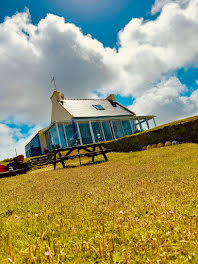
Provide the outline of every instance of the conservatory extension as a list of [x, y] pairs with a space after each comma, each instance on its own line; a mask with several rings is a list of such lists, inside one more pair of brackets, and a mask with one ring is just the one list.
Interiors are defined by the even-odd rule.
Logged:
[[113, 119], [86, 121], [77, 121], [60, 123], [56, 123], [51, 126], [46, 133], [46, 139], [47, 147], [51, 152], [55, 148], [60, 148], [71, 147], [75, 145], [83, 145], [91, 143], [95, 143], [103, 141], [108, 141], [114, 139], [120, 138], [124, 136], [133, 134], [143, 130], [143, 123], [145, 123], [149, 126], [148, 120], [139, 117], [143, 119], [136, 123], [134, 119], [123, 119], [119, 120]]

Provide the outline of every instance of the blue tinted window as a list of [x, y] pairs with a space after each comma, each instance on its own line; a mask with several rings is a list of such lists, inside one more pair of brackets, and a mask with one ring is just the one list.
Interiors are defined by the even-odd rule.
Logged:
[[26, 145], [25, 149], [27, 152], [30, 148], [31, 147], [40, 147], [39, 135], [38, 134]]
[[80, 142], [78, 132], [76, 128], [75, 129], [75, 134], [74, 131], [74, 125], [72, 124], [65, 124], [66, 138], [67, 136], [68, 146], [71, 147], [76, 145], [80, 145]]
[[60, 147], [58, 137], [56, 126], [54, 126], [50, 131], [52, 138], [52, 147], [55, 148], [59, 148]]
[[119, 138], [124, 136], [123, 128], [122, 127], [122, 123], [119, 121], [112, 121], [113, 125], [113, 127], [116, 139], [117, 138]]
[[52, 145], [51, 136], [50, 132], [47, 132], [46, 135], [46, 139], [47, 147], [49, 151], [52, 151]]
[[97, 142], [104, 141], [104, 137], [103, 136], [101, 127], [100, 122], [93, 122], [91, 123], [92, 127], [95, 140], [95, 142]]
[[103, 129], [105, 136], [106, 141], [114, 139], [112, 137], [112, 135], [110, 125], [108, 121], [103, 121], [102, 123]]
[[99, 105], [93, 105], [93, 107], [94, 107], [98, 110], [105, 110], [105, 108], [103, 106]]
[[39, 134], [38, 134], [25, 146], [26, 156], [27, 157], [35, 156], [36, 154], [39, 155], [41, 154], [40, 142], [39, 138]]
[[133, 134], [136, 130], [136, 125], [134, 121], [135, 120], [130, 120], [132, 128], [132, 132]]
[[83, 145], [84, 144], [86, 144], [93, 143], [91, 134], [90, 130], [89, 123], [79, 123], [79, 127], [81, 135]]
[[67, 147], [66, 146], [66, 141], [63, 128], [63, 127], [62, 123], [61, 125], [58, 125], [59, 133], [62, 147], [63, 148]]
[[123, 120], [122, 123], [123, 128], [124, 132], [124, 135], [131, 135], [132, 133], [131, 126], [129, 120]]

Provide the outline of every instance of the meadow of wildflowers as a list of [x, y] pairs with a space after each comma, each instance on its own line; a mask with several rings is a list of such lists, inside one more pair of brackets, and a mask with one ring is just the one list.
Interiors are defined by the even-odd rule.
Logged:
[[198, 263], [198, 144], [183, 144], [144, 152], [126, 153], [108, 153], [109, 161], [92, 165], [73, 168], [61, 169], [54, 171], [51, 167], [10, 178], [0, 179], [0, 263], [75, 263], [79, 264], [90, 263]]

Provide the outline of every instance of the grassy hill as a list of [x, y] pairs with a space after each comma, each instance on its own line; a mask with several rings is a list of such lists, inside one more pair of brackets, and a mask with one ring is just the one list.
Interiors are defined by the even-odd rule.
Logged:
[[184, 144], [141, 152], [129, 153], [108, 153], [109, 162], [73, 168], [53, 170], [49, 168], [28, 173], [28, 174], [0, 180], [0, 263], [76, 263], [80, 264], [87, 263], [198, 263], [198, 161], [198, 144]]

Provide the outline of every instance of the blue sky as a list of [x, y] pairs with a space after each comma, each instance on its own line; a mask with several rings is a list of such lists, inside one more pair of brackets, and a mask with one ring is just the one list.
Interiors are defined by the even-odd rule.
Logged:
[[[50, 124], [50, 95], [53, 89], [49, 81], [52, 75], [56, 75], [57, 85], [68, 97], [88, 97], [98, 93], [103, 97], [112, 92], [116, 94], [116, 99], [124, 105], [129, 107], [138, 114], [156, 114], [158, 124], [167, 122], [197, 113], [198, 107], [197, 101], [198, 73], [197, 29], [196, 10], [198, 14], [197, 0], [137, 0], [55, 0], [43, 0], [39, 1], [27, 0], [8, 0], [1, 3], [0, 14], [0, 23], [4, 28], [1, 33], [0, 50], [5, 58], [0, 63], [2, 86], [0, 93], [0, 130], [11, 134], [9, 148], [13, 148], [21, 141], [20, 146], [40, 128]], [[12, 95], [15, 99], [15, 103], [8, 107]], [[34, 30], [39, 33], [40, 39], [35, 39]], [[25, 7], [29, 9], [29, 18], [25, 12]], [[66, 26], [67, 21], [76, 27]], [[10, 17], [10, 22], [4, 22], [6, 17]], [[74, 52], [73, 47], [78, 45], [78, 50]], [[76, 32], [79, 27], [83, 33]], [[88, 41], [86, 34], [91, 34]], [[60, 17], [64, 17], [65, 21], [61, 21]], [[53, 15], [47, 17], [47, 13]], [[12, 133], [15, 128], [16, 134]], [[18, 18], [14, 15], [18, 13]], [[65, 31], [60, 30], [64, 27]]]
[[[143, 17], [146, 19], [154, 19], [155, 17], [150, 14], [150, 10], [155, 0], [137, 0], [139, 1], [131, 0], [117, 0], [116, 2], [113, 0], [73, 0], [55, 0], [57, 1], [49, 0], [8, 0], [1, 3], [0, 16], [0, 23], [4, 20], [5, 16], [12, 16], [16, 12], [23, 12], [26, 6], [30, 11], [32, 22], [33, 24], [37, 24], [41, 19], [45, 17], [47, 13], [51, 13], [65, 17], [66, 21], [73, 23], [81, 28], [85, 34], [91, 34], [95, 38], [102, 42], [106, 46], [115, 47], [117, 40], [117, 33], [134, 17]], [[101, 2], [106, 4], [97, 4]]]

